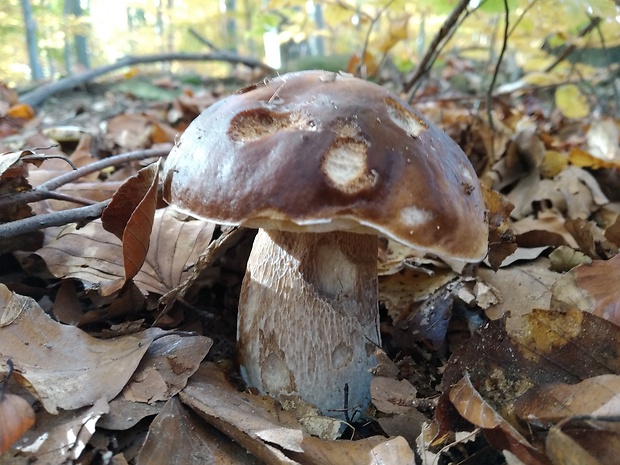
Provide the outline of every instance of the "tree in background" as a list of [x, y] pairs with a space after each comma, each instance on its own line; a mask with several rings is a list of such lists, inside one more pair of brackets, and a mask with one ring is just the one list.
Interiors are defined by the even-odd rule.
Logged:
[[39, 59], [39, 55], [36, 25], [33, 15], [30, 0], [20, 0], [24, 22], [27, 48], [32, 80], [43, 80], [43, 71]]
[[[63, 13], [70, 23], [75, 23], [75, 27], [69, 28], [65, 36], [65, 66], [68, 74], [72, 74], [70, 45], [72, 35], [77, 63], [84, 69], [90, 69], [90, 60], [88, 48], [88, 37], [85, 30], [84, 25], [81, 20], [84, 16], [85, 11], [82, 7], [80, 0], [64, 0]], [[73, 34], [69, 34], [69, 31], [73, 31]]]

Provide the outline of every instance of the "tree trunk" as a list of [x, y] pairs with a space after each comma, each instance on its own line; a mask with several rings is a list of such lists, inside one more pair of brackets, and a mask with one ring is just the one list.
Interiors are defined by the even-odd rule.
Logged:
[[20, 0], [26, 32], [26, 39], [32, 80], [42, 80], [44, 76], [41, 65], [39, 61], [37, 37], [36, 30], [36, 26], [32, 12], [30, 0]]

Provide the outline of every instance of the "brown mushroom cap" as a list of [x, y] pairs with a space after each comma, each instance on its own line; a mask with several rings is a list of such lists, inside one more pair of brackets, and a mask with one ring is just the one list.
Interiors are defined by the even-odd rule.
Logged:
[[321, 71], [305, 71], [287, 74], [246, 88], [212, 105], [191, 123], [168, 157], [164, 182], [164, 198], [177, 209], [218, 223], [301, 232], [324, 232], [338, 230], [382, 234], [420, 251], [444, 258], [468, 262], [481, 260], [487, 251], [487, 232], [484, 204], [476, 175], [468, 159], [456, 143], [391, 92], [380, 86], [348, 75]]

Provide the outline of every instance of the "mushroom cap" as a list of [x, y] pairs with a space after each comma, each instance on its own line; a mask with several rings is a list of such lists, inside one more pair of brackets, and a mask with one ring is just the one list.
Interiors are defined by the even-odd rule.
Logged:
[[339, 230], [384, 235], [417, 250], [451, 260], [473, 262], [483, 259], [487, 250], [487, 229], [483, 198], [475, 172], [465, 154], [452, 139], [391, 92], [380, 86], [346, 74], [321, 71], [303, 71], [283, 75], [247, 87], [215, 103], [195, 119], [180, 138], [167, 159], [164, 177], [164, 199], [176, 209], [201, 218], [224, 224], [299, 232], [325, 232]]

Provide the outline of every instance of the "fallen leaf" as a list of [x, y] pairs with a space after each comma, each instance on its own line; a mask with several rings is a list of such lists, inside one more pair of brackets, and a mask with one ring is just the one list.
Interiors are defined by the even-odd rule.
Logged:
[[34, 425], [35, 421], [35, 413], [30, 403], [21, 396], [13, 394], [7, 392], [7, 386], [14, 367], [12, 360], [7, 360], [7, 364], [9, 370], [6, 377], [0, 384], [0, 455], [4, 454], [26, 431]]
[[127, 336], [111, 340], [98, 340], [75, 327], [63, 325], [52, 320], [33, 299], [11, 293], [4, 285], [0, 285], [0, 320], [5, 320], [4, 315], [7, 308], [12, 314], [18, 308], [18, 314], [8, 318], [11, 322], [0, 327], [0, 360], [13, 359], [15, 366], [16, 381], [28, 387], [37, 397], [48, 412], [57, 413], [58, 409], [70, 410], [93, 404], [99, 399], [111, 400], [120, 392], [135, 370], [151, 342], [161, 330], [155, 329], [131, 336]]
[[508, 450], [524, 462], [530, 465], [548, 465], [549, 461], [543, 453], [534, 447], [511, 425], [488, 404], [477, 391], [467, 374], [451, 387], [449, 395], [450, 401], [464, 418], [473, 424], [482, 428], [488, 441], [498, 450]]
[[258, 465], [262, 463], [219, 431], [200, 420], [196, 415], [191, 413], [175, 397], [169, 400], [150, 426], [146, 440], [137, 458], [137, 465], [166, 465], [170, 464], [187, 465], [217, 464], [228, 465]]
[[609, 283], [620, 283], [620, 254], [608, 260], [595, 260], [591, 263], [577, 266], [564, 275], [554, 284], [552, 291], [551, 308], [558, 310], [577, 308], [585, 312], [589, 312], [608, 320], [620, 326], [620, 288]]
[[109, 204], [102, 213], [101, 220], [104, 228], [122, 240], [123, 259], [125, 275], [125, 281], [132, 279], [140, 271], [148, 252], [157, 202], [157, 193], [161, 160], [138, 171], [136, 175], [128, 179], [121, 185]]
[[345, 463], [355, 465], [371, 465], [383, 463], [396, 463], [404, 465], [411, 465], [415, 463], [413, 452], [402, 437], [388, 439], [376, 436], [358, 441], [330, 441], [308, 436], [291, 413], [283, 410], [271, 398], [254, 396], [239, 392], [227, 383], [222, 373], [210, 364], [206, 364], [190, 380], [187, 386], [180, 394], [181, 401], [192, 408], [209, 423], [224, 432], [257, 457], [267, 463], [277, 465], [283, 464], [316, 463], [327, 465], [340, 465]]
[[[546, 450], [549, 457], [554, 465], [604, 465], [591, 455], [558, 427], [552, 427], [546, 439]], [[599, 433], [597, 441], [600, 445], [602, 438]], [[610, 464], [615, 462], [617, 454], [611, 462], [604, 462]]]
[[130, 429], [147, 417], [155, 417], [163, 408], [166, 402], [156, 402], [149, 404], [131, 401], [125, 399], [122, 393], [109, 402], [109, 411], [101, 417], [98, 423], [99, 427], [109, 430], [121, 431]]
[[37, 427], [27, 433], [16, 448], [20, 451], [20, 455], [36, 457], [35, 461], [51, 465], [62, 465], [77, 460], [88, 445], [89, 441], [93, 434], [99, 418], [108, 411], [108, 405], [105, 399], [97, 399], [92, 407], [51, 415], [46, 413], [39, 415]]
[[178, 393], [186, 384], [189, 377], [195, 372], [213, 344], [212, 340], [204, 336], [181, 336], [174, 334], [170, 334], [157, 339], [150, 346], [133, 376], [123, 391], [124, 398], [131, 401], [151, 403], [157, 401], [167, 400]]
[[552, 286], [561, 275], [556, 272], [550, 271], [550, 261], [543, 257], [532, 262], [499, 269], [495, 273], [491, 270], [480, 268], [477, 273], [479, 279], [498, 291], [501, 297], [499, 302], [485, 309], [485, 313], [490, 319], [495, 320], [507, 315], [511, 318], [526, 314], [535, 308], [549, 308], [552, 294]]
[[565, 84], [557, 87], [555, 94], [555, 102], [560, 111], [568, 118], [584, 118], [589, 115], [590, 110], [586, 96], [581, 91], [578, 86], [571, 84]]
[[[170, 208], [155, 211], [151, 243], [144, 265], [134, 278], [134, 282], [144, 293], [153, 292], [162, 295], [179, 285], [192, 271], [193, 266], [209, 244], [215, 227], [213, 223], [198, 220], [184, 221], [179, 220]], [[36, 252], [44, 259], [50, 272], [55, 276], [61, 278], [73, 278], [90, 283], [110, 283], [124, 279], [121, 244], [114, 236], [103, 229], [99, 220], [95, 220], [79, 230], [73, 225], [63, 228], [52, 241]]]
[[598, 159], [614, 162], [616, 167], [620, 167], [620, 148], [618, 144], [620, 137], [620, 132], [618, 127], [613, 120], [609, 119], [597, 120], [591, 123], [590, 127], [587, 134], [587, 144], [588, 152]]
[[501, 265], [505, 258], [514, 252], [517, 248], [513, 231], [509, 219], [511, 211], [514, 209], [514, 205], [498, 192], [491, 189], [483, 188], [483, 193], [485, 201], [485, 205], [488, 211], [489, 233], [489, 249], [487, 259], [492, 269], [497, 270]]
[[[515, 401], [532, 388], [551, 383], [574, 384], [589, 378], [610, 374], [616, 375], [620, 373], [620, 328], [609, 322], [591, 314], [572, 309], [564, 312], [535, 310], [515, 320], [512, 329], [505, 331], [503, 321], [493, 321], [484, 329], [475, 334], [469, 342], [453, 353], [444, 372], [441, 384], [442, 394], [439, 399], [435, 418], [441, 427], [441, 437], [459, 422], [448, 400], [452, 387], [467, 373], [481, 398], [514, 427], [516, 423], [513, 413]], [[530, 442], [542, 436], [538, 430], [525, 437]], [[523, 429], [520, 434], [526, 435]], [[497, 447], [501, 450], [507, 447]]]
[[439, 268], [427, 271], [420, 268], [416, 269], [405, 267], [397, 273], [379, 277], [379, 290], [380, 300], [386, 307], [389, 315], [394, 322], [401, 320], [407, 313], [412, 305], [426, 300], [436, 291], [444, 285], [455, 279], [458, 275], [450, 270]]
[[584, 416], [599, 417], [620, 417], [620, 376], [609, 374], [586, 379], [576, 384], [553, 383], [534, 386], [514, 402], [514, 410], [516, 415], [524, 421], [528, 422], [537, 427], [549, 427], [568, 417]]

